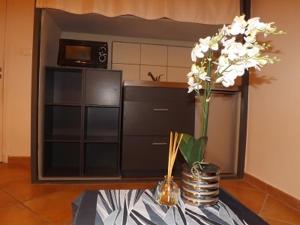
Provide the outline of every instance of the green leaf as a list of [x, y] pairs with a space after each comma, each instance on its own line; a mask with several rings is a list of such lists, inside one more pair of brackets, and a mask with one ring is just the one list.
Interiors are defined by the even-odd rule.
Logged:
[[183, 137], [179, 147], [181, 153], [189, 166], [190, 167], [192, 167], [195, 162], [201, 162], [203, 159], [207, 142], [208, 138], [205, 136], [203, 136], [198, 139], [196, 139], [192, 136], [188, 134], [183, 134]]

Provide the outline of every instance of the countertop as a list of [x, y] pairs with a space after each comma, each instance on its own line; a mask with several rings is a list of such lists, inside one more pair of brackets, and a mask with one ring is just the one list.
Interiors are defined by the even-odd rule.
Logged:
[[[188, 86], [187, 83], [180, 82], [176, 82], [154, 81], [125, 81], [127, 80], [123, 81], [123, 86], [129, 86], [148, 87], [156, 87], [175, 88], [186, 88], [187, 90]], [[240, 91], [240, 85], [235, 86], [228, 88], [223, 87], [221, 84], [218, 85], [214, 87], [213, 90], [218, 91], [224, 91], [233, 92]]]

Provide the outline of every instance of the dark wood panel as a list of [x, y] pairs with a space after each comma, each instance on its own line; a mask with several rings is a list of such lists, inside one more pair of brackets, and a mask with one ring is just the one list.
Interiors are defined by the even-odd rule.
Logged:
[[124, 135], [168, 135], [170, 131], [174, 131], [188, 133], [194, 133], [195, 108], [194, 103], [190, 102], [180, 102], [176, 103], [172, 102], [146, 102], [128, 101], [124, 101], [123, 126], [123, 131]]
[[86, 81], [85, 100], [85, 104], [106, 105], [110, 105], [115, 106], [120, 105], [121, 83], [122, 77], [122, 73], [119, 71], [103, 70], [99, 70], [88, 69], [86, 72]]
[[162, 171], [161, 175], [166, 174], [168, 155], [168, 137], [151, 137], [145, 136], [147, 137], [137, 136], [125, 136], [123, 139], [122, 164], [122, 169], [130, 171]]
[[125, 86], [124, 89], [124, 100], [127, 101], [136, 101], [157, 102], [189, 102], [193, 103], [194, 101], [194, 94], [188, 94], [186, 88], [173, 88], [153, 87], [149, 87], [129, 86]]
[[[163, 177], [167, 172], [169, 140], [168, 136], [161, 137], [159, 136], [124, 136], [123, 140], [122, 163], [122, 174], [126, 177], [148, 177], [154, 176]], [[174, 166], [173, 174], [177, 176], [179, 175], [181, 170], [181, 166], [183, 162], [182, 157], [179, 152]]]

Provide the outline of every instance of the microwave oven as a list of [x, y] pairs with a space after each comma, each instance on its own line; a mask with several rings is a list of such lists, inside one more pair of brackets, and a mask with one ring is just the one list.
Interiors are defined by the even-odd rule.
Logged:
[[107, 69], [108, 51], [108, 46], [106, 42], [87, 41], [79, 40], [64, 39], [60, 39], [59, 42], [58, 65], [65, 66], [93, 67], [98, 68], [102, 68]]

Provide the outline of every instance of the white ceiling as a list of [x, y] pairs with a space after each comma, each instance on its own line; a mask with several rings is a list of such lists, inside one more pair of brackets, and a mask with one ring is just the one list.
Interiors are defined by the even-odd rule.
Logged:
[[207, 25], [194, 23], [180, 22], [174, 21], [166, 18], [155, 20], [148, 20], [132, 16], [107, 17], [97, 14], [87, 14], [83, 15], [73, 14], [58, 10], [48, 9], [49, 14], [53, 17], [57, 24], [63, 31], [88, 33], [99, 34], [105, 34], [123, 36], [146, 38], [150, 38], [172, 40], [189, 41], [196, 42], [201, 37], [206, 37], [204, 36], [215, 34], [220, 26], [221, 25]]

